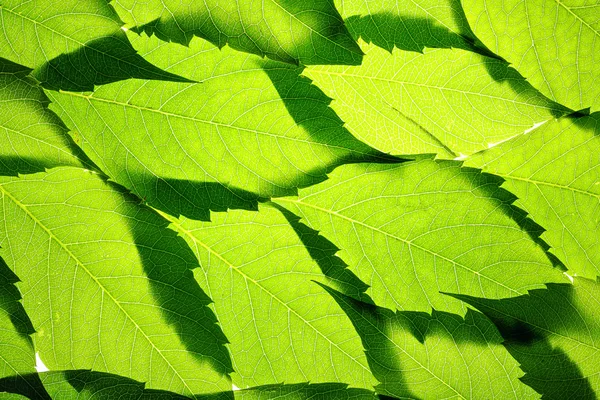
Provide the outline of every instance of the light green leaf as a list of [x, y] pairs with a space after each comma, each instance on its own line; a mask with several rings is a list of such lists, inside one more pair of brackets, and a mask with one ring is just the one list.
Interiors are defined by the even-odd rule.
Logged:
[[1, 0], [0, 5], [0, 56], [33, 69], [35, 78], [52, 88], [71, 90], [93, 90], [94, 86], [132, 77], [181, 81], [186, 81], [183, 78], [163, 72], [137, 55], [121, 28], [122, 24], [114, 10], [106, 0]]
[[497, 298], [516, 296], [545, 282], [564, 282], [567, 278], [557, 269], [553, 268], [536, 235], [539, 227], [532, 226], [522, 213], [510, 204], [516, 199], [509, 193], [499, 188], [500, 179], [472, 168], [460, 168], [460, 163], [449, 161], [424, 160], [396, 165], [357, 164], [338, 167], [324, 183], [301, 190], [298, 198], [283, 198], [274, 200], [301, 216], [310, 227], [319, 231], [341, 249], [339, 255], [364, 282], [371, 286], [370, 294], [375, 303], [393, 309], [422, 311], [439, 310], [464, 313], [464, 306], [438, 293], [445, 291]]
[[512, 355], [521, 365], [526, 374], [523, 378], [525, 382], [544, 395], [544, 399], [563, 399], [567, 398], [588, 399], [595, 399], [600, 390], [600, 376], [597, 359], [600, 355], [600, 283], [580, 277], [575, 277], [572, 284], [548, 284], [546, 289], [531, 290], [527, 295], [509, 299], [493, 300], [461, 295], [451, 295], [462, 300], [481, 311], [495, 323], [505, 340], [505, 345]]
[[600, 5], [597, 1], [579, 0], [509, 0], [505, 1], [463, 0], [464, 9], [473, 30], [477, 36], [485, 45], [508, 61], [539, 90], [548, 97], [572, 109], [577, 110], [591, 107], [593, 111], [600, 110], [600, 87], [598, 83], [600, 76]]
[[471, 49], [474, 38], [459, 0], [408, 0], [404, 1], [390, 0], [336, 0], [336, 5], [351, 33], [356, 37], [361, 37], [363, 41], [372, 43], [391, 52], [395, 46], [401, 49], [421, 52], [426, 47], [444, 48], [455, 47]]
[[213, 313], [207, 306], [210, 301], [194, 280], [190, 269], [198, 266], [196, 258], [183, 240], [166, 228], [167, 222], [113, 185], [105, 182], [97, 174], [74, 168], [55, 168], [48, 172], [13, 178], [0, 178], [1, 214], [4, 222], [0, 228], [0, 242], [4, 259], [22, 279], [23, 304], [37, 330], [33, 340], [41, 358], [50, 370], [71, 369], [89, 369], [119, 374], [147, 383], [148, 387], [164, 389], [187, 394], [219, 391], [228, 388], [229, 380], [223, 375], [232, 372], [224, 338]]
[[531, 132], [468, 158], [466, 164], [503, 177], [506, 181], [502, 186], [518, 197], [517, 205], [527, 211], [535, 221], [548, 230], [542, 235], [557, 256], [561, 259], [573, 274], [594, 278], [600, 274], [600, 112], [587, 117], [571, 119], [567, 118], [549, 122]]
[[35, 361], [35, 356], [32, 342], [30, 336], [34, 331], [33, 327], [27, 315], [20, 302], [21, 298], [20, 292], [15, 284], [20, 280], [9, 268], [0, 256], [0, 378], [10, 376], [30, 373], [34, 371]]
[[195, 221], [184, 218], [180, 220], [170, 217], [172, 228], [184, 237], [199, 259], [202, 269], [194, 270], [196, 279], [214, 301], [214, 309], [229, 341], [235, 372], [232, 376], [233, 382], [241, 388], [263, 384], [309, 382], [345, 382], [354, 387], [371, 388], [374, 382], [360, 347], [360, 340], [349, 321], [333, 300], [312, 281], [339, 283], [325, 277], [332, 272], [321, 270], [283, 215], [276, 208], [261, 206], [258, 212], [232, 210], [227, 213], [217, 213], [212, 216], [212, 223]]
[[491, 322], [479, 313], [469, 310], [464, 319], [456, 315], [433, 310], [432, 314], [408, 311], [395, 313], [390, 310], [362, 303], [325, 286], [324, 287], [345, 311], [361, 336], [367, 357], [374, 374], [381, 383], [375, 388], [378, 393], [399, 398], [440, 399], [456, 398], [461, 399], [537, 399], [539, 395], [518, 380], [523, 376], [518, 364], [501, 345], [502, 338]]
[[363, 64], [357, 67], [339, 66], [318, 66], [306, 68], [303, 73], [334, 100], [332, 106], [344, 121], [350, 132], [368, 144], [382, 151], [397, 154], [436, 153], [443, 158], [452, 158], [473, 153], [519, 134], [539, 122], [563, 113], [564, 109], [543, 97], [514, 71], [501, 61], [463, 50], [443, 49], [426, 49], [424, 54], [395, 50], [390, 53], [374, 45], [360, 44], [366, 54]]
[[202, 37], [221, 47], [227, 44], [236, 49], [287, 62], [309, 64], [360, 64], [363, 54], [348, 32], [332, 0], [265, 0], [224, 1], [212, 0], [203, 1], [185, 0], [150, 0], [142, 2], [135, 0], [114, 0], [115, 7], [125, 22], [136, 30], [154, 34], [164, 40], [188, 44], [194, 35]]
[[155, 38], [139, 37], [134, 42], [146, 58], [169, 71], [187, 76], [199, 82], [194, 84], [135, 80], [103, 86], [91, 94], [65, 93], [50, 93], [54, 108], [73, 132], [82, 137], [82, 148], [111, 178], [130, 189], [153, 205], [174, 215], [183, 214], [196, 219], [208, 219], [207, 209], [255, 208], [256, 198], [295, 193], [297, 186], [305, 186], [325, 179], [327, 171], [344, 161], [358, 161], [385, 156], [357, 140], [342, 127], [342, 123], [328, 106], [329, 99], [305, 79], [298, 78], [298, 69], [285, 64], [265, 61], [256, 56], [216, 47], [200, 39], [192, 40], [189, 48], [162, 42]]
[[62, 165], [80, 166], [81, 162], [74, 155], [77, 151], [63, 124], [57, 116], [48, 109], [49, 100], [34, 80], [27, 76], [30, 70], [17, 64], [0, 59], [0, 101], [2, 105], [0, 113], [0, 175], [12, 175], [42, 171], [46, 168]]

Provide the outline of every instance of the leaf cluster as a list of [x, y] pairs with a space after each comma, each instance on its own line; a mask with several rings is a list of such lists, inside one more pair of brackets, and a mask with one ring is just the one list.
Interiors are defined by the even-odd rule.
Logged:
[[600, 5], [584, 1], [522, 0], [246, 0], [242, 1], [144, 0], [0, 0], [0, 397], [10, 399], [241, 399], [245, 400], [292, 399], [594, 399], [600, 392], [600, 60]]

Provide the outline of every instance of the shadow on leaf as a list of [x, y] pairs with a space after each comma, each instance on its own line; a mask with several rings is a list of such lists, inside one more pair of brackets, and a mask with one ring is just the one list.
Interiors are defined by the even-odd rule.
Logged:
[[180, 82], [193, 82], [185, 78], [162, 70], [145, 60], [131, 45], [123, 31], [110, 36], [104, 37], [89, 42], [74, 52], [60, 55], [33, 71], [32, 76], [42, 83], [45, 88], [56, 90], [77, 91], [93, 91], [95, 86], [132, 78], [151, 80], [158, 80]]

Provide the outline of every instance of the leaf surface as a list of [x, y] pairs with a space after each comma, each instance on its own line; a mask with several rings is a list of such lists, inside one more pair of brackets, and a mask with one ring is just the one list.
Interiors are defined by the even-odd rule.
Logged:
[[390, 310], [360, 302], [330, 288], [324, 287], [346, 312], [359, 333], [373, 373], [381, 383], [375, 388], [378, 393], [399, 398], [442, 399], [450, 398], [471, 399], [491, 398], [514, 399], [539, 398], [538, 394], [519, 381], [522, 374], [517, 363], [501, 344], [502, 338], [491, 322], [479, 313], [469, 310], [464, 319], [456, 315], [433, 310], [432, 314], [408, 311], [395, 313]]
[[62, 165], [81, 166], [81, 162], [75, 156], [75, 147], [64, 125], [56, 115], [48, 109], [49, 100], [34, 80], [26, 75], [31, 71], [27, 68], [0, 58], [0, 100], [2, 107], [0, 114], [0, 175], [12, 175], [42, 171], [46, 168]]
[[257, 198], [294, 193], [297, 187], [311, 184], [325, 179], [327, 171], [343, 161], [358, 161], [382, 155], [359, 141], [343, 129], [341, 120], [328, 108], [329, 99], [308, 82], [299, 78], [297, 69], [285, 64], [265, 61], [256, 56], [216, 47], [200, 39], [193, 40], [188, 48], [162, 42], [155, 38], [140, 37], [134, 41], [142, 54], [170, 72], [181, 73], [199, 82], [194, 84], [134, 80], [102, 86], [91, 95], [65, 92], [49, 94], [57, 111], [72, 131], [81, 136], [83, 150], [113, 179], [148, 201], [152, 205], [176, 215], [181, 214], [198, 219], [208, 219], [206, 209], [221, 209], [234, 208], [219, 196], [235, 196], [241, 208], [250, 208]]
[[526, 374], [522, 380], [549, 399], [579, 398], [584, 399], [594, 399], [600, 391], [600, 375], [597, 361], [600, 354], [600, 286], [598, 282], [575, 276], [572, 284], [548, 284], [546, 289], [531, 290], [528, 294], [510, 299], [494, 300], [461, 295], [452, 295], [481, 311], [495, 323], [505, 340], [505, 346], [521, 365]]
[[463, 4], [466, 15], [475, 34], [485, 45], [508, 61], [539, 90], [550, 98], [574, 110], [579, 110], [591, 107], [594, 112], [600, 109], [600, 88], [597, 83], [600, 75], [600, 5], [597, 1], [577, 0], [511, 0], [507, 1], [465, 0]]
[[374, 382], [360, 348], [360, 340], [349, 321], [333, 300], [312, 281], [330, 282], [305, 247], [284, 216], [274, 208], [262, 205], [257, 212], [231, 210], [227, 213], [214, 213], [211, 222], [201, 222], [183, 218], [179, 220], [170, 217], [172, 227], [184, 237], [199, 259], [202, 269], [195, 270], [195, 277], [215, 302], [214, 309], [229, 340], [235, 373], [231, 376], [234, 383], [241, 388], [264, 384], [309, 382], [345, 382], [355, 387], [370, 388]]
[[264, 0], [227, 1], [209, 0], [201, 2], [189, 0], [152, 0], [141, 2], [134, 0], [114, 0], [115, 7], [127, 24], [137, 29], [156, 34], [160, 39], [188, 44], [194, 35], [202, 37], [221, 47], [226, 44], [236, 49], [287, 62], [309, 64], [359, 64], [362, 57], [361, 51], [348, 32], [332, 0], [308, 0], [304, 1], [286, 0]]
[[183, 78], [163, 72], [139, 56], [129, 42], [121, 27], [122, 23], [112, 7], [104, 0], [33, 0], [29, 1], [13, 0], [2, 0], [0, 6], [0, 56], [35, 70], [34, 75], [37, 79], [55, 89], [78, 90], [92, 90], [95, 85], [133, 77], [182, 81]]
[[362, 66], [316, 66], [305, 69], [303, 74], [309, 78], [333, 100], [332, 107], [346, 123], [348, 130], [368, 144], [382, 151], [398, 154], [435, 153], [442, 158], [453, 158], [486, 149], [490, 145], [522, 133], [536, 123], [550, 119], [555, 114], [560, 115], [565, 110], [541, 95], [504, 62], [475, 53], [457, 49], [426, 49], [423, 54], [395, 49], [390, 53], [374, 45], [360, 43], [366, 54]]
[[229, 357], [224, 344], [226, 340], [216, 322], [214, 314], [207, 306], [210, 300], [193, 279], [190, 269], [199, 266], [193, 254], [183, 241], [166, 228], [167, 222], [113, 185], [106, 183], [96, 174], [81, 169], [64, 167], [43, 173], [0, 179], [1, 212], [4, 222], [0, 228], [2, 254], [16, 273], [24, 277], [20, 287], [24, 295], [23, 304], [37, 330], [34, 339], [36, 349], [49, 369], [90, 369], [120, 374], [147, 383], [149, 387], [191, 394], [227, 389], [228, 381], [223, 375], [231, 372]]
[[393, 309], [422, 311], [439, 310], [464, 313], [464, 307], [442, 295], [439, 291], [451, 291], [495, 298], [516, 296], [545, 282], [565, 282], [565, 278], [559, 270], [554, 268], [536, 237], [537, 231], [529, 225], [522, 212], [511, 205], [515, 197], [500, 188], [498, 178], [475, 169], [461, 168], [459, 162], [426, 160], [394, 165], [361, 164], [344, 166], [335, 170], [327, 181], [300, 191], [298, 198], [283, 198], [274, 200], [301, 216], [308, 226], [318, 231], [342, 249], [338, 254], [364, 282], [371, 286], [370, 294], [375, 303]]
[[468, 158], [466, 164], [503, 177], [506, 181], [502, 186], [519, 197], [517, 204], [531, 215], [533, 219], [547, 230], [543, 235], [555, 254], [563, 261], [573, 274], [594, 278], [600, 274], [600, 113], [595, 113], [587, 117], [570, 119], [566, 118], [549, 122], [526, 135], [520, 136]]

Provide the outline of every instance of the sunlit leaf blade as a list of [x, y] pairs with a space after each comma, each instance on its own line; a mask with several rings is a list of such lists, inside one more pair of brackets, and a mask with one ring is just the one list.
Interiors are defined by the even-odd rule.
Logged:
[[231, 372], [229, 356], [224, 344], [226, 340], [216, 322], [214, 314], [207, 306], [210, 300], [194, 280], [190, 269], [198, 266], [196, 258], [183, 240], [166, 228], [168, 222], [113, 185], [104, 182], [97, 174], [74, 168], [55, 168], [46, 173], [0, 179], [1, 213], [4, 222], [0, 228], [2, 255], [17, 275], [24, 276], [19, 286], [24, 296], [23, 304], [37, 330], [34, 339], [36, 349], [49, 369], [91, 369], [119, 374], [147, 383], [149, 388], [167, 389], [180, 393], [200, 393], [221, 390], [230, 384], [224, 374]]
[[0, 59], [0, 101], [3, 105], [0, 109], [0, 175], [12, 175], [42, 171], [46, 168], [62, 165], [80, 166], [80, 162], [74, 155], [75, 149], [64, 125], [56, 115], [47, 109], [49, 101], [35, 81], [27, 76], [30, 70], [6, 60]]
[[540, 91], [550, 98], [575, 110], [579, 110], [591, 107], [593, 111], [600, 110], [600, 87], [597, 82], [600, 76], [600, 5], [597, 1], [577, 0], [512, 0], [499, 2], [483, 0], [463, 0], [464, 9], [472, 28], [479, 39], [489, 48], [507, 60]]
[[[49, 395], [55, 399], [76, 399], [81, 400], [92, 399], [96, 400], [103, 399], [111, 400], [115, 398], [145, 400], [183, 400], [192, 398], [198, 400], [325, 400], [376, 400], [377, 398], [373, 391], [363, 389], [349, 388], [345, 383], [331, 383], [311, 384], [307, 383], [291, 384], [282, 384], [258, 386], [242, 390], [218, 392], [211, 394], [186, 397], [172, 392], [149, 389], [145, 389], [143, 383], [120, 376], [92, 371], [80, 370], [48, 372], [40, 375]], [[21, 387], [34, 377], [30, 375], [17, 379], [0, 379], [0, 390], [6, 390], [22, 394]]]
[[360, 340], [349, 321], [333, 300], [316, 285], [313, 280], [336, 284], [343, 289], [345, 285], [328, 278], [313, 259], [283, 215], [276, 208], [261, 206], [258, 212], [232, 210], [227, 213], [214, 213], [211, 223], [171, 218], [172, 228], [184, 237], [199, 259], [202, 269], [195, 270], [195, 276], [202, 287], [215, 302], [214, 308], [223, 330], [228, 338], [235, 372], [232, 376], [233, 382], [242, 389], [250, 386], [276, 383], [319, 382], [345, 382], [355, 387], [370, 388], [374, 382], [360, 347]]
[[600, 113], [595, 113], [588, 117], [571, 119], [567, 118], [547, 123], [526, 135], [515, 138], [467, 159], [466, 164], [500, 176], [507, 180], [502, 186], [519, 197], [517, 204], [531, 214], [532, 218], [547, 230], [542, 236], [552, 248], [552, 252], [560, 258], [573, 274], [594, 278], [600, 274]]
[[34, 371], [35, 357], [33, 346], [30, 336], [34, 331], [33, 327], [20, 301], [21, 296], [17, 287], [18, 278], [9, 268], [0, 256], [0, 378], [13, 375], [30, 373]]
[[390, 51], [395, 47], [405, 50], [416, 51], [423, 51], [424, 47], [445, 48], [454, 47], [471, 49], [474, 39], [459, 0], [408, 0], [404, 1], [390, 0], [335, 0], [336, 5], [352, 35]]
[[183, 80], [183, 78], [163, 72], [139, 56], [133, 48], [121, 28], [122, 23], [112, 7], [104, 0], [1, 0], [0, 5], [0, 56], [33, 69], [36, 78], [53, 88], [71, 90], [91, 90], [96, 85], [133, 77], [148, 79]]
[[114, 0], [115, 7], [125, 22], [139, 31], [143, 30], [164, 40], [188, 44], [194, 35], [202, 37], [221, 47], [226, 44], [236, 49], [287, 62], [309, 64], [360, 64], [362, 54], [359, 47], [349, 34], [332, 0], [307, 0], [303, 1], [285, 0], [253, 0], [235, 1], [151, 0], [142, 2], [134, 0]]
[[298, 198], [283, 198], [274, 200], [298, 214], [307, 225], [317, 230], [340, 248], [339, 255], [364, 282], [372, 287], [368, 292], [376, 304], [392, 309], [423, 311], [438, 310], [464, 313], [464, 306], [438, 292], [447, 291], [497, 298], [516, 296], [545, 282], [563, 282], [567, 279], [551, 263], [535, 235], [539, 232], [512, 203], [515, 197], [498, 187], [501, 179], [472, 168], [461, 168], [459, 163], [452, 161], [424, 160], [396, 165], [359, 164], [338, 167], [324, 183], [301, 190]]
[[502, 338], [491, 322], [479, 313], [469, 310], [464, 319], [457, 315], [433, 310], [432, 314], [408, 311], [394, 313], [390, 310], [360, 302], [327, 287], [323, 286], [340, 305], [351, 320], [362, 339], [365, 352], [374, 375], [381, 382], [375, 389], [379, 393], [400, 398], [439, 399], [446, 398], [477, 399], [512, 399], [539, 398], [538, 394], [518, 380], [523, 374], [518, 364], [501, 345]]
[[[222, 50], [201, 39], [194, 39], [188, 48], [144, 36], [136, 38], [135, 43], [145, 57], [171, 72], [180, 73], [201, 83], [187, 84], [135, 80], [103, 86], [90, 95], [74, 93], [49, 93], [53, 106], [74, 133], [82, 137], [82, 147], [106, 174], [155, 206], [176, 215], [183, 214], [196, 219], [207, 219], [206, 209], [249, 208], [257, 198], [294, 193], [297, 187], [312, 184], [326, 178], [326, 171], [344, 161], [357, 161], [382, 155], [356, 139], [343, 128], [340, 120], [328, 107], [329, 99], [305, 79], [299, 78], [296, 67], [276, 62], [266, 62], [257, 56], [234, 51], [228, 48]], [[238, 198], [239, 207], [232, 207], [224, 198], [228, 196]]]
[[455, 49], [425, 49], [424, 54], [398, 50], [386, 51], [374, 45], [361, 42], [361, 46], [366, 53], [363, 64], [357, 67], [339, 66], [316, 66], [305, 69], [303, 73], [330, 97], [334, 99], [332, 106], [355, 136], [379, 150], [396, 154], [436, 153], [443, 158], [453, 158], [481, 150], [496, 142], [518, 135], [538, 122], [550, 119], [553, 114], [561, 114], [564, 110], [541, 95], [513, 70], [501, 61], [471, 52]]
[[522, 380], [544, 395], [544, 399], [562, 399], [569, 398], [594, 399], [600, 392], [600, 376], [597, 359], [600, 355], [600, 283], [580, 277], [575, 277], [572, 284], [548, 284], [546, 289], [532, 290], [526, 295], [508, 299], [494, 300], [454, 294], [452, 296], [462, 300], [484, 313], [495, 323], [505, 340], [505, 346], [521, 365], [526, 374]]

